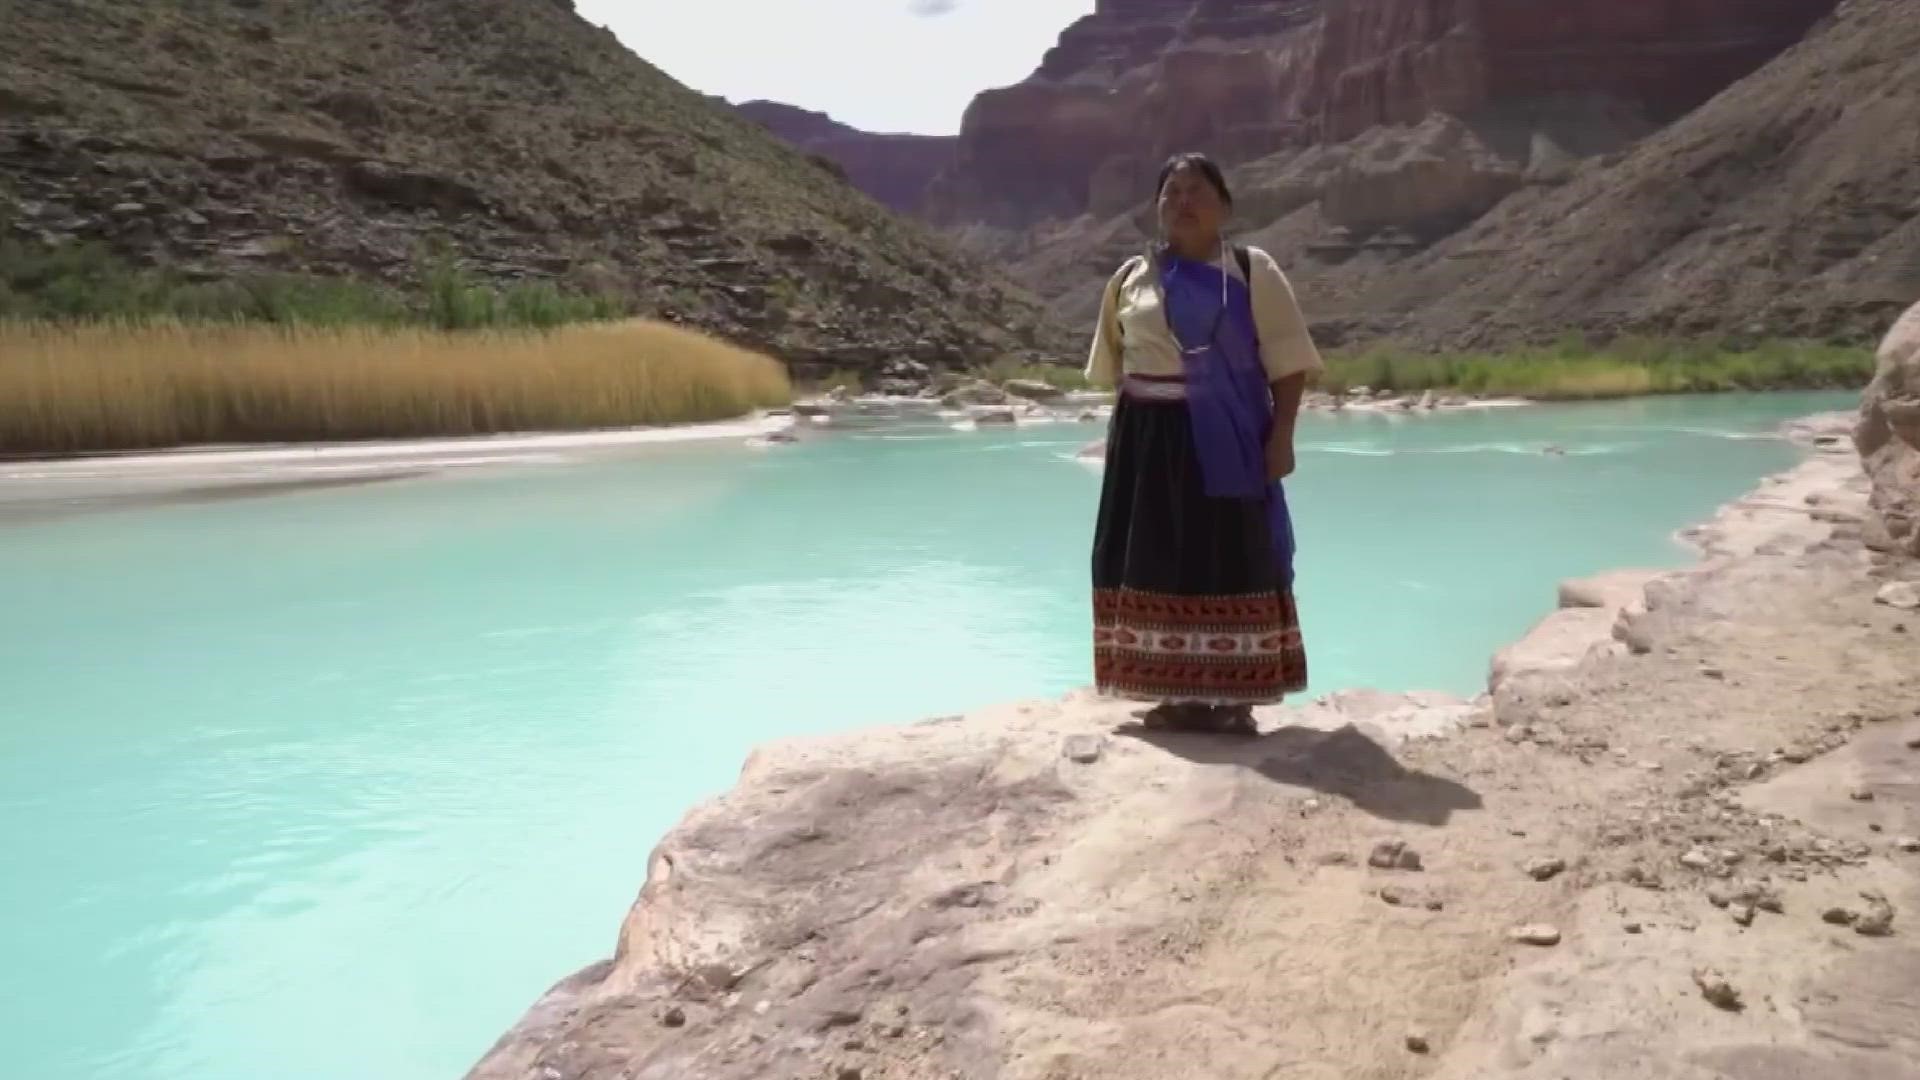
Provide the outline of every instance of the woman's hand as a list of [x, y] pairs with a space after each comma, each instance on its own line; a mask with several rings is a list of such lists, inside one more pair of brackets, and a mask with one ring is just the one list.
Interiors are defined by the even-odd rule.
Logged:
[[1285, 435], [1276, 435], [1267, 445], [1265, 454], [1268, 477], [1270, 481], [1280, 481], [1291, 475], [1295, 470], [1296, 464], [1293, 442], [1289, 433]]

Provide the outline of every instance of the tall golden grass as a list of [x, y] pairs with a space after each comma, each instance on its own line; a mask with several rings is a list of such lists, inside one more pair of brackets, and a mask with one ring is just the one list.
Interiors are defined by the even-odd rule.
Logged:
[[724, 419], [791, 400], [791, 388], [778, 361], [676, 326], [645, 320], [627, 320], [544, 331], [448, 331], [391, 327], [325, 327], [167, 323], [66, 325], [35, 322], [0, 322], [0, 453], [60, 454], [220, 443], [347, 440], [606, 428]]

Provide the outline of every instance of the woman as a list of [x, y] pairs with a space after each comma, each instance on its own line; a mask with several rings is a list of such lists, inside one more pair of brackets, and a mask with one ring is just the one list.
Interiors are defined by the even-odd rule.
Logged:
[[1292, 592], [1293, 533], [1281, 481], [1295, 470], [1294, 428], [1306, 378], [1323, 367], [1289, 283], [1271, 256], [1256, 248], [1228, 248], [1221, 233], [1232, 200], [1220, 167], [1203, 155], [1186, 153], [1165, 164], [1155, 191], [1161, 239], [1122, 266], [1107, 284], [1087, 368], [1090, 381], [1117, 389], [1093, 552], [1096, 684], [1102, 693], [1159, 703], [1143, 716], [1150, 726], [1253, 733], [1252, 708], [1305, 688], [1308, 669]]

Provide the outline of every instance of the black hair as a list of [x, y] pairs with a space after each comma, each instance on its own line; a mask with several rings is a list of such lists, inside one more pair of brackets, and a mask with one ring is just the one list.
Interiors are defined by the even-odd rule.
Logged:
[[1160, 171], [1153, 198], [1158, 199], [1173, 174], [1183, 168], [1190, 168], [1199, 173], [1216, 191], [1224, 204], [1231, 207], [1233, 200], [1222, 170], [1215, 161], [1204, 153], [1190, 152], [1175, 155], [1168, 159]]

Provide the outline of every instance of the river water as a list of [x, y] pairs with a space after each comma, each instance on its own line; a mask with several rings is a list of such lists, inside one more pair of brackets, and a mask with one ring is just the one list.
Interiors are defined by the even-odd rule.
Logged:
[[[458, 1077], [548, 984], [608, 953], [653, 844], [691, 802], [726, 788], [751, 745], [775, 737], [902, 721], [1077, 688], [1088, 680], [1086, 560], [1099, 473], [1072, 455], [1099, 427], [1073, 424], [966, 433], [931, 425], [877, 428], [766, 450], [719, 444], [651, 447], [621, 459], [555, 460], [387, 484], [104, 512], [0, 526], [0, 1018], [11, 1075], [39, 1080], [439, 1080]], [[1490, 654], [1551, 608], [1558, 579], [1629, 565], [1680, 565], [1689, 556], [1670, 536], [1797, 457], [1770, 433], [1784, 418], [1854, 404], [1852, 395], [1754, 395], [1529, 408], [1420, 417], [1306, 417], [1291, 495], [1299, 536], [1300, 598], [1317, 693], [1354, 686], [1475, 692]]]

